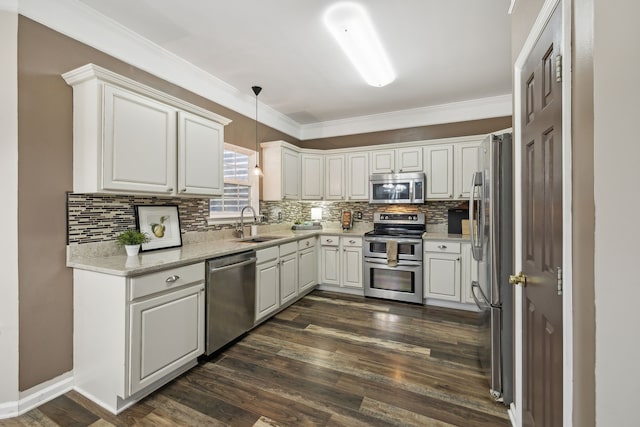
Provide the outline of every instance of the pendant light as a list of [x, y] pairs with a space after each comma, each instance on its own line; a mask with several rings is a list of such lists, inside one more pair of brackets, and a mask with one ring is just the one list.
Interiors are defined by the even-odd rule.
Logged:
[[258, 96], [262, 89], [260, 86], [252, 86], [252, 89], [255, 95], [256, 99], [256, 104], [255, 127], [256, 127], [255, 134], [255, 142], [256, 160], [256, 164], [254, 168], [253, 173], [259, 177], [263, 177], [263, 173], [259, 165], [258, 160], [259, 153], [258, 144]]

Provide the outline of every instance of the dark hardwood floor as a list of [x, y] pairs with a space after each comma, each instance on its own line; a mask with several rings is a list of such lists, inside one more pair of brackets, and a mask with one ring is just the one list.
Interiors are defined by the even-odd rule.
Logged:
[[203, 359], [199, 365], [116, 417], [73, 391], [57, 398], [17, 418], [1, 421], [0, 426], [122, 426], [126, 425], [171, 426], [407, 426], [509, 426], [506, 408], [490, 400], [487, 380], [481, 370], [476, 355], [478, 340], [478, 318], [475, 313], [418, 306], [319, 291], [315, 291], [252, 331], [235, 344], [209, 359]]

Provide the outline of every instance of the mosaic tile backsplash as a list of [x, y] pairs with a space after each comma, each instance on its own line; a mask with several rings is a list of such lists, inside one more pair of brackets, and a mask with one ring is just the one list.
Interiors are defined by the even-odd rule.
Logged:
[[[194, 199], [112, 195], [78, 194], [73, 193], [67, 196], [68, 214], [67, 225], [70, 244], [102, 242], [115, 240], [116, 235], [127, 229], [136, 227], [134, 205], [178, 205], [182, 233], [193, 232], [206, 232], [234, 228], [234, 224], [224, 224], [208, 225], [208, 213], [209, 199]], [[310, 220], [311, 207], [320, 207], [323, 211], [323, 221], [339, 221], [342, 210], [351, 210], [355, 213], [362, 212], [362, 218], [355, 221], [373, 222], [374, 211], [424, 212], [426, 216], [427, 226], [441, 225], [447, 227], [447, 210], [460, 205], [461, 201], [428, 202], [423, 205], [371, 205], [367, 202], [332, 202], [328, 201], [306, 202], [287, 201], [271, 202], [260, 202], [260, 214], [264, 216], [264, 224], [287, 223]]]

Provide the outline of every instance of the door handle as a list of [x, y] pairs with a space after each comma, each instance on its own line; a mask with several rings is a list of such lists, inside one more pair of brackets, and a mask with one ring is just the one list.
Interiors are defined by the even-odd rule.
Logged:
[[509, 283], [513, 285], [517, 285], [520, 284], [524, 287], [526, 286], [527, 282], [527, 276], [523, 274], [522, 270], [521, 272], [520, 272], [516, 275], [510, 275], [509, 278]]

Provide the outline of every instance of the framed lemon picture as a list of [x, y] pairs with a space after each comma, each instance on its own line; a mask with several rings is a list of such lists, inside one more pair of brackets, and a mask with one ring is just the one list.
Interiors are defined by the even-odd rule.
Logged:
[[160, 206], [140, 205], [135, 205], [136, 225], [139, 231], [147, 234], [150, 239], [148, 243], [142, 244], [141, 251], [146, 251], [178, 247], [182, 246], [179, 212], [177, 205], [164, 205]]

